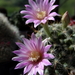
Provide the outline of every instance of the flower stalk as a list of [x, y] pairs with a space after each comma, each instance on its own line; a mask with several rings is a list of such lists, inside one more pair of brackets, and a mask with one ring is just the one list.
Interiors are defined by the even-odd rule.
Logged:
[[48, 21], [46, 24], [42, 24], [42, 25], [47, 36], [50, 37], [50, 33], [51, 35], [48, 25]]

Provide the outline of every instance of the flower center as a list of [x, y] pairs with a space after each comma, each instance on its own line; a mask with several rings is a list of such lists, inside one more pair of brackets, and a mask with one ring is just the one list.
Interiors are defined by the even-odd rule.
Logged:
[[37, 12], [37, 18], [41, 20], [42, 19], [46, 16], [46, 11], [39, 11], [41, 12]]
[[30, 53], [30, 57], [29, 60], [32, 61], [37, 61], [40, 57], [40, 53], [35, 51], [34, 51]]

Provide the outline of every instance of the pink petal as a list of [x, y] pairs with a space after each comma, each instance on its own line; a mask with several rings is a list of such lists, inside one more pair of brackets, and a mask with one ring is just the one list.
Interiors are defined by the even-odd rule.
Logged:
[[49, 61], [48, 59], [43, 59], [42, 62], [45, 66], [52, 65]]
[[29, 75], [36, 75], [37, 71], [36, 67], [34, 66], [28, 74]]
[[27, 49], [25, 48], [23, 49], [21, 49], [13, 51], [14, 54], [19, 55], [25, 55], [27, 53]]
[[36, 4], [37, 3], [39, 4], [43, 2], [43, 0], [36, 0]]
[[54, 17], [49, 16], [48, 19], [49, 20], [53, 20], [54, 21], [55, 20]]
[[44, 58], [47, 59], [54, 59], [55, 58], [53, 54], [50, 54], [44, 53]]
[[33, 0], [29, 0], [29, 4], [31, 5], [34, 10], [36, 10], [37, 6], [36, 4]]
[[26, 18], [29, 19], [34, 17], [31, 15], [27, 15], [23, 16], [23, 18]]
[[47, 52], [50, 48], [52, 45], [49, 45], [45, 46], [45, 47], [44, 51]]
[[27, 11], [30, 11], [32, 9], [30, 5], [25, 5]]
[[28, 64], [24, 62], [20, 62], [22, 63], [18, 63], [15, 68], [15, 69], [19, 69], [24, 67]]
[[43, 9], [47, 11], [49, 7], [48, 3], [49, 5], [48, 1], [49, 3], [49, 0], [44, 0], [43, 4], [42, 8], [43, 6]]
[[27, 8], [31, 8], [31, 6], [27, 4], [23, 6], [27, 7], [25, 8], [29, 7]]
[[47, 19], [43, 19], [42, 21], [41, 19], [41, 23], [45, 24], [47, 21]]
[[24, 49], [25, 47], [26, 46], [22, 43], [18, 42], [15, 43], [20, 47], [18, 48]]
[[28, 39], [24, 38], [23, 37], [23, 41], [25, 45], [26, 48], [28, 48], [26, 49], [30, 51], [34, 49], [33, 48], [31, 45], [30, 41]]
[[39, 8], [41, 9], [42, 7], [43, 0], [36, 0], [36, 2]]
[[34, 20], [32, 19], [28, 19], [26, 22], [26, 24], [32, 23]]
[[23, 10], [19, 12], [22, 14], [31, 14], [33, 13], [25, 10]]
[[37, 50], [38, 42], [38, 40], [34, 34], [35, 33], [32, 33], [30, 41], [31, 43], [32, 48], [33, 46], [33, 50]]
[[34, 20], [34, 25], [35, 29], [40, 23], [40, 20]]
[[57, 15], [61, 16], [55, 12], [52, 12], [52, 14], [51, 12], [49, 16], [53, 17], [54, 16], [59, 16]]
[[41, 69], [37, 69], [38, 73], [41, 75], [43, 75], [43, 70]]
[[25, 74], [31, 70], [33, 66], [32, 64], [29, 65], [24, 68], [24, 74]]
[[34, 33], [32, 33], [31, 38], [32, 40], [36, 41], [37, 39]]
[[50, 3], [52, 6], [54, 4], [56, 0], [51, 0]]
[[22, 53], [21, 52], [20, 50], [16, 50], [12, 52], [16, 54], [18, 55]]
[[[33, 43], [31, 43], [33, 47], [35, 46], [37, 46], [33, 49], [39, 50], [38, 49], [40, 50], [42, 46], [41, 42], [42, 44], [42, 38], [41, 37], [37, 38], [36, 37], [34, 34], [35, 33], [32, 33], [31, 38], [33, 40], [29, 40]], [[33, 46], [33, 45], [34, 45], [34, 46]]]
[[15, 61], [19, 61], [20, 62], [26, 60], [24, 61], [28, 60], [28, 59], [27, 55], [26, 57], [24, 56], [20, 57], [22, 56], [18, 57], [20, 56], [16, 57], [14, 57], [11, 59]]
[[47, 5], [49, 1], [50, 0], [44, 0], [43, 5]]
[[42, 37], [39, 37], [37, 45], [38, 49], [41, 49], [43, 44], [42, 43]]
[[23, 10], [19, 12], [23, 14], [27, 12], [28, 11]]
[[43, 70], [44, 70], [44, 65], [41, 61], [37, 66], [39, 66], [37, 67]]
[[54, 9], [59, 6], [57, 5], [52, 5], [54, 6], [50, 7], [48, 13], [49, 13]]
[[36, 49], [37, 47], [37, 43], [38, 39], [32, 34], [31, 39], [29, 40], [25, 38], [23, 38], [25, 46], [26, 46], [27, 50], [31, 51], [34, 50], [38, 50]]
[[35, 24], [34, 22], [34, 27], [35, 29], [38, 25], [39, 27], [40, 22]]

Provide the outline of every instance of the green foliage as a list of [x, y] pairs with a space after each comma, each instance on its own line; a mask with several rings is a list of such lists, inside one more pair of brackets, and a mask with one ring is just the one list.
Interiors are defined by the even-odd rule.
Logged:
[[28, 0], [13, 0], [13, 5], [16, 6], [22, 7], [26, 4], [28, 4]]
[[69, 12], [70, 16], [71, 16], [75, 15], [75, 0], [60, 0], [59, 11], [60, 14], [62, 14], [67, 11]]
[[12, 15], [14, 12], [18, 12], [21, 8], [16, 6], [17, 7], [13, 6], [10, 6], [12, 7], [7, 6], [6, 8], [8, 12], [8, 15]]
[[[7, 10], [8, 14], [9, 15], [14, 12], [16, 12], [20, 10], [22, 8], [19, 6], [15, 6], [13, 0], [0, 0], [0, 7], [5, 8]], [[18, 1], [17, 0], [17, 2], [18, 2]]]

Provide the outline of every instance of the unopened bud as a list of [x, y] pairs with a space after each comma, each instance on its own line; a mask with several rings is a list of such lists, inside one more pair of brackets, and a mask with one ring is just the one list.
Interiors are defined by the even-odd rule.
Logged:
[[63, 15], [61, 19], [61, 20], [63, 24], [63, 28], [66, 28], [67, 26], [70, 22], [70, 17], [67, 11], [63, 14]]

